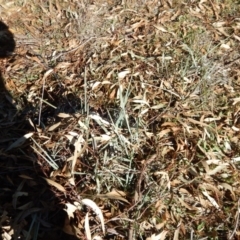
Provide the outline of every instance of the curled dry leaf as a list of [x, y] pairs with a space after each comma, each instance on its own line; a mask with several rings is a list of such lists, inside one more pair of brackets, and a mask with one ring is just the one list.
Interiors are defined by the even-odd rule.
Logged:
[[102, 85], [102, 83], [98, 81], [96, 81], [92, 86], [92, 90], [95, 91], [99, 89]]
[[127, 195], [124, 192], [113, 189], [111, 192], [104, 194], [98, 194], [97, 197], [110, 199], [119, 200], [124, 202], [130, 204], [124, 197]]
[[202, 193], [203, 195], [207, 197], [207, 198], [216, 209], [219, 209], [220, 208], [218, 204], [214, 198], [209, 195], [207, 191], [203, 190]]
[[88, 212], [85, 217], [85, 222], [84, 226], [86, 234], [87, 240], [91, 240], [92, 238], [91, 237], [91, 233], [89, 223], [89, 221]]
[[125, 78], [127, 74], [128, 75], [131, 71], [129, 70], [125, 70], [119, 73], [118, 74], [118, 79], [121, 80]]
[[89, 207], [93, 210], [100, 220], [102, 228], [103, 233], [105, 234], [105, 228], [103, 215], [101, 210], [97, 205], [96, 203], [89, 199], [83, 199], [82, 198], [81, 203]]

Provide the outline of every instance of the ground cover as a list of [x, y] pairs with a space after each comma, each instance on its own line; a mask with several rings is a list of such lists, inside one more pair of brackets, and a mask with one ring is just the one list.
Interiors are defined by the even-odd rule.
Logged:
[[202, 239], [238, 239], [240, 202], [239, 197], [239, 134], [240, 126], [239, 117], [240, 11], [239, 1], [169, 1], [75, 1], [41, 0], [19, 1], [1, 1], [0, 3], [1, 20], [9, 26], [15, 37], [16, 49], [12, 56], [1, 60], [0, 69], [5, 82], [5, 88], [1, 83], [0, 126], [1, 191], [0, 195], [1, 233], [3, 239]]

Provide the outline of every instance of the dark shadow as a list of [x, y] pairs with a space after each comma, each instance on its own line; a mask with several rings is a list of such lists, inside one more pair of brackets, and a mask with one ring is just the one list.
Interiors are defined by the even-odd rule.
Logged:
[[[11, 235], [7, 235], [8, 231], [3, 230], [10, 225], [14, 233], [14, 239], [41, 239], [47, 240], [64, 239], [73, 240], [77, 238], [66, 234], [62, 230], [66, 214], [59, 204], [59, 200], [56, 195], [52, 192], [50, 188], [41, 177], [43, 176], [42, 167], [38, 165], [36, 156], [28, 143], [20, 149], [16, 148], [8, 151], [7, 148], [15, 141], [34, 129], [30, 125], [26, 118], [26, 113], [28, 110], [24, 109], [18, 111], [9, 92], [6, 89], [4, 81], [4, 67], [1, 63], [15, 57], [13, 52], [16, 46], [13, 35], [6, 24], [0, 21], [0, 216], [0, 233], [4, 240]], [[39, 232], [37, 238], [33, 236], [30, 238], [25, 234], [29, 233]]]
[[14, 50], [16, 45], [14, 39], [14, 37], [11, 31], [9, 31], [9, 29], [7, 25], [1, 21], [0, 22], [0, 57], [2, 58], [7, 57], [12, 54], [12, 53]]

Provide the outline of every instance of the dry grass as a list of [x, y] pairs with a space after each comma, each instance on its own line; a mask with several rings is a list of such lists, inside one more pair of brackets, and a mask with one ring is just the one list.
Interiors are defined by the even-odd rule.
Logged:
[[[239, 99], [239, 44], [240, 22], [238, 16], [240, 9], [236, 1], [187, 1], [181, 4], [175, 1], [58, 1], [0, 1], [1, 16], [13, 31], [17, 45], [15, 55], [2, 62], [2, 73], [5, 79], [7, 88], [12, 97], [3, 95], [1, 102], [2, 119], [0, 125], [2, 139], [0, 143], [1, 175], [0, 223], [3, 239], [89, 239], [94, 237], [100, 239], [238, 239], [239, 233]], [[100, 220], [96, 211], [102, 213], [106, 229], [105, 235]], [[93, 200], [85, 208], [86, 199]]]

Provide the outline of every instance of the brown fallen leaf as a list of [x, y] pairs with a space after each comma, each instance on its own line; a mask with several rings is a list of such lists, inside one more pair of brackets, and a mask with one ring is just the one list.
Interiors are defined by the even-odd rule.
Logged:
[[62, 192], [66, 192], [65, 188], [63, 186], [56, 182], [50, 179], [49, 179], [42, 177], [45, 181], [46, 179], [46, 181], [49, 185], [53, 186], [58, 189], [58, 190]]

